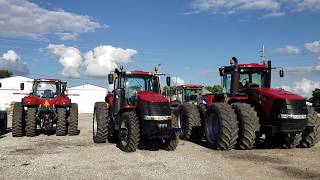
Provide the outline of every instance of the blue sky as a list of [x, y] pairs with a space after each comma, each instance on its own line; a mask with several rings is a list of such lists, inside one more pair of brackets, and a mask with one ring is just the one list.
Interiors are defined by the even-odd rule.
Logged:
[[[25, 64], [30, 72], [26, 76], [33, 77], [55, 77], [67, 80], [71, 86], [86, 83], [106, 86], [106, 76], [101, 72], [89, 72], [86, 68], [91, 64], [93, 69], [97, 68], [97, 64], [107, 68], [105, 74], [112, 67], [98, 59], [93, 60], [98, 56], [109, 58], [108, 62], [118, 64], [122, 61], [126, 69], [135, 69], [152, 70], [155, 65], [161, 63], [161, 71], [177, 76], [185, 82], [195, 82], [209, 85], [221, 83], [216, 71], [219, 66], [227, 65], [231, 56], [236, 56], [241, 63], [260, 62], [259, 51], [264, 43], [266, 50], [266, 58], [272, 60], [274, 65], [284, 67], [287, 72], [285, 78], [281, 79], [274, 75], [273, 86], [280, 86], [305, 95], [310, 95], [311, 90], [319, 86], [320, 56], [319, 34], [320, 30], [320, 0], [294, 0], [290, 1], [278, 0], [243, 1], [189, 0], [154, 1], [146, 0], [132, 1], [116, 0], [112, 1], [82, 0], [73, 1], [55, 0], [49, 2], [36, 0], [29, 1], [23, 0], [3, 0], [0, 10], [0, 49], [0, 60], [4, 62], [4, 56], [10, 49], [18, 56], [15, 61], [18, 65]], [[30, 9], [35, 13], [23, 15], [23, 8]], [[92, 51], [91, 60], [85, 53]], [[0, 63], [0, 68], [8, 64]], [[49, 44], [56, 45], [48, 48]], [[100, 51], [94, 48], [100, 47]], [[18, 10], [18, 5], [22, 10]], [[48, 15], [49, 20], [45, 19]]]

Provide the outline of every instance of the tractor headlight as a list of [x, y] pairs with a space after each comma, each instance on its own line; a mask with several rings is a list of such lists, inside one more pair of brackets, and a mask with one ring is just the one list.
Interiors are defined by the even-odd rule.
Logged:
[[307, 119], [307, 115], [305, 114], [298, 115], [292, 114], [280, 114], [279, 113], [278, 118], [283, 119]]

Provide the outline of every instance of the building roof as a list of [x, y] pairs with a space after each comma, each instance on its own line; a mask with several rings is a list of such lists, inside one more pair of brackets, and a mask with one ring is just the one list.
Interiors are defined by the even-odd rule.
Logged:
[[105, 88], [89, 84], [83, 84], [85, 85], [81, 85], [73, 87], [68, 88], [68, 90], [108, 90]]

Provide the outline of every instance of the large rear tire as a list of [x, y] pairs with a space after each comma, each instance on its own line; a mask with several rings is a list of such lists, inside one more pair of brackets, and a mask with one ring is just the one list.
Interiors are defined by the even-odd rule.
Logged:
[[108, 136], [108, 129], [109, 119], [108, 108], [108, 104], [104, 102], [96, 102], [94, 107], [93, 122], [93, 139], [94, 143], [106, 143]]
[[315, 145], [320, 139], [320, 118], [317, 113], [314, 109], [313, 107], [308, 107], [308, 116], [307, 114], [308, 121], [307, 126], [303, 132], [302, 135], [302, 139], [300, 142], [300, 147], [305, 148], [309, 148]]
[[69, 119], [68, 131], [68, 135], [72, 136], [77, 135], [79, 135], [78, 124], [78, 104], [74, 103], [71, 104]]
[[259, 119], [256, 112], [252, 106], [248, 104], [244, 103], [235, 103], [231, 105], [235, 111], [237, 115], [239, 130], [237, 142], [236, 147], [242, 150], [247, 150], [252, 149], [255, 143], [256, 137], [259, 131], [260, 126], [259, 121]]
[[5, 111], [0, 111], [0, 134], [3, 133], [5, 133], [7, 129], [7, 112]]
[[56, 132], [56, 136], [65, 136], [67, 133], [67, 124], [66, 109], [64, 108], [57, 108], [57, 117]]
[[133, 111], [129, 111], [131, 112], [126, 112], [122, 114], [121, 119], [119, 134], [119, 147], [122, 151], [129, 152], [135, 152], [138, 147], [140, 139], [140, 133], [139, 120], [137, 114]]
[[27, 112], [26, 113], [26, 136], [31, 137], [37, 136], [36, 135], [37, 126], [36, 119], [36, 115], [37, 109], [35, 108], [28, 108]]
[[200, 134], [201, 136], [201, 131], [200, 133], [198, 132], [201, 127], [201, 119], [199, 111], [197, 107], [193, 105], [188, 103], [184, 103], [178, 107], [178, 120], [181, 129], [180, 138], [186, 140], [192, 140], [194, 141], [200, 138], [199, 135]]
[[24, 128], [25, 127], [23, 115], [23, 107], [21, 102], [16, 102], [14, 105], [13, 110], [12, 127], [12, 136], [15, 137], [22, 137], [24, 134], [25, 133]]
[[238, 126], [237, 117], [235, 112], [229, 104], [225, 103], [222, 103], [218, 102], [220, 103], [215, 103], [209, 107], [206, 117], [205, 122], [205, 133], [207, 142], [209, 146], [215, 149], [224, 150], [229, 150], [233, 148], [237, 142], [238, 134]]

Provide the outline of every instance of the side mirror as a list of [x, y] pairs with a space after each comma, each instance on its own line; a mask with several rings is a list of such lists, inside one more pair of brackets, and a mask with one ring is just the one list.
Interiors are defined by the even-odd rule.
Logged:
[[284, 70], [282, 68], [279, 72], [279, 76], [282, 77], [284, 77]]
[[65, 92], [67, 89], [67, 84], [66, 83], [62, 83], [62, 92]]
[[219, 72], [220, 76], [224, 76], [224, 72], [223, 68], [219, 68]]
[[109, 84], [113, 84], [114, 78], [113, 74], [108, 74], [108, 80]]
[[20, 83], [20, 90], [24, 90], [24, 83]]
[[169, 76], [167, 76], [166, 79], [167, 86], [170, 86], [171, 84], [171, 77]]

